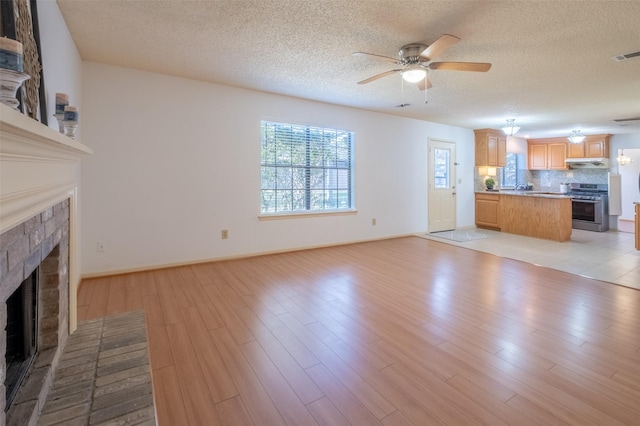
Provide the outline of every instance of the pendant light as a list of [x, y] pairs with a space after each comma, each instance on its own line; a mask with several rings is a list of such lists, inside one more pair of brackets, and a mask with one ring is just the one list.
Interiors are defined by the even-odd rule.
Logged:
[[584, 140], [586, 136], [582, 134], [580, 130], [573, 130], [571, 135], [567, 138], [570, 142], [575, 144], [580, 143]]
[[619, 165], [623, 166], [628, 164], [632, 162], [632, 158], [624, 155], [623, 149], [620, 150], [620, 154], [617, 158], [617, 161]]
[[507, 123], [502, 129], [505, 135], [510, 136], [512, 136], [517, 133], [520, 129], [520, 127], [516, 126], [514, 122], [515, 122], [515, 119], [506, 119]]

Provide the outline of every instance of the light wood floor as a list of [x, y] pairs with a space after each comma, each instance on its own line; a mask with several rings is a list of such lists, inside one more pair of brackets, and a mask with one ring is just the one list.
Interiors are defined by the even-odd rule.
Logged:
[[573, 424], [640, 425], [640, 291], [422, 238], [411, 237], [213, 263], [90, 280], [82, 283], [79, 295], [79, 319], [99, 317], [143, 308], [147, 318], [154, 389], [159, 425], [309, 425], [313, 424], [358, 425]]

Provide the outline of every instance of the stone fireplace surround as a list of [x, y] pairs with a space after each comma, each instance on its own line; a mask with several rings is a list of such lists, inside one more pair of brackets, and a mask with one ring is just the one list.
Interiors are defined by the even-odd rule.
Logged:
[[[46, 394], [52, 369], [48, 366], [55, 363], [62, 352], [68, 335], [77, 328], [77, 288], [80, 283], [78, 246], [79, 242], [78, 218], [80, 163], [82, 157], [92, 153], [91, 149], [5, 105], [0, 103], [0, 296], [0, 324], [6, 322], [6, 300], [27, 274], [40, 264], [40, 310], [46, 310], [44, 320], [40, 321], [39, 341], [45, 349], [35, 360], [26, 384], [34, 394]], [[0, 409], [0, 424], [36, 424], [43, 401], [27, 403], [26, 398], [18, 394], [8, 415]], [[4, 391], [6, 336], [0, 326], [2, 358], [0, 365], [1, 388], [0, 407], [5, 407]], [[13, 413], [14, 407], [19, 407], [19, 412]]]
[[[29, 424], [32, 417], [36, 416], [44, 403], [52, 378], [52, 373], [65, 345], [68, 335], [69, 278], [68, 273], [69, 249], [69, 201], [65, 200], [5, 232], [0, 235], [0, 312], [0, 353], [6, 353], [6, 334], [5, 330], [7, 318], [6, 300], [39, 265], [38, 312], [37, 319], [38, 323], [37, 348], [36, 358], [6, 416], [6, 425], [22, 425]], [[0, 408], [5, 411], [5, 397], [6, 362], [4, 355], [0, 361]]]

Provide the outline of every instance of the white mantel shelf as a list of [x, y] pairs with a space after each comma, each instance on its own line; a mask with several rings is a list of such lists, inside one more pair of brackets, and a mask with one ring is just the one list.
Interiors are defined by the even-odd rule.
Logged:
[[3, 104], [0, 104], [0, 233], [5, 231], [49, 207], [69, 197], [73, 197], [79, 184], [80, 162], [82, 156], [92, 154], [92, 150], [79, 142], [70, 138]]
[[0, 104], [0, 130], [2, 134], [0, 141], [2, 148], [0, 151], [4, 154], [8, 150], [12, 150], [10, 146], [4, 146], [13, 139], [20, 139], [30, 144], [43, 144], [45, 149], [64, 152], [77, 155], [92, 154], [92, 150], [79, 142], [68, 137], [49, 127], [44, 125], [22, 113], [3, 104]]

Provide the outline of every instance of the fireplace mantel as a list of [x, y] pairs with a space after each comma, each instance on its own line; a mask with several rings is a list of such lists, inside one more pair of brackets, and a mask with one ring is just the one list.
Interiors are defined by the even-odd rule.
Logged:
[[78, 187], [80, 158], [84, 155], [91, 154], [91, 149], [5, 105], [0, 103], [0, 234], [65, 198]]
[[70, 212], [69, 269], [70, 292], [69, 309], [69, 328], [71, 333], [76, 327], [76, 292], [80, 277], [78, 251], [79, 239], [77, 211], [80, 181], [80, 161], [83, 156], [92, 154], [92, 150], [83, 144], [56, 131], [3, 104], [0, 104], [0, 234], [22, 223], [32, 217], [61, 202], [68, 199]]

